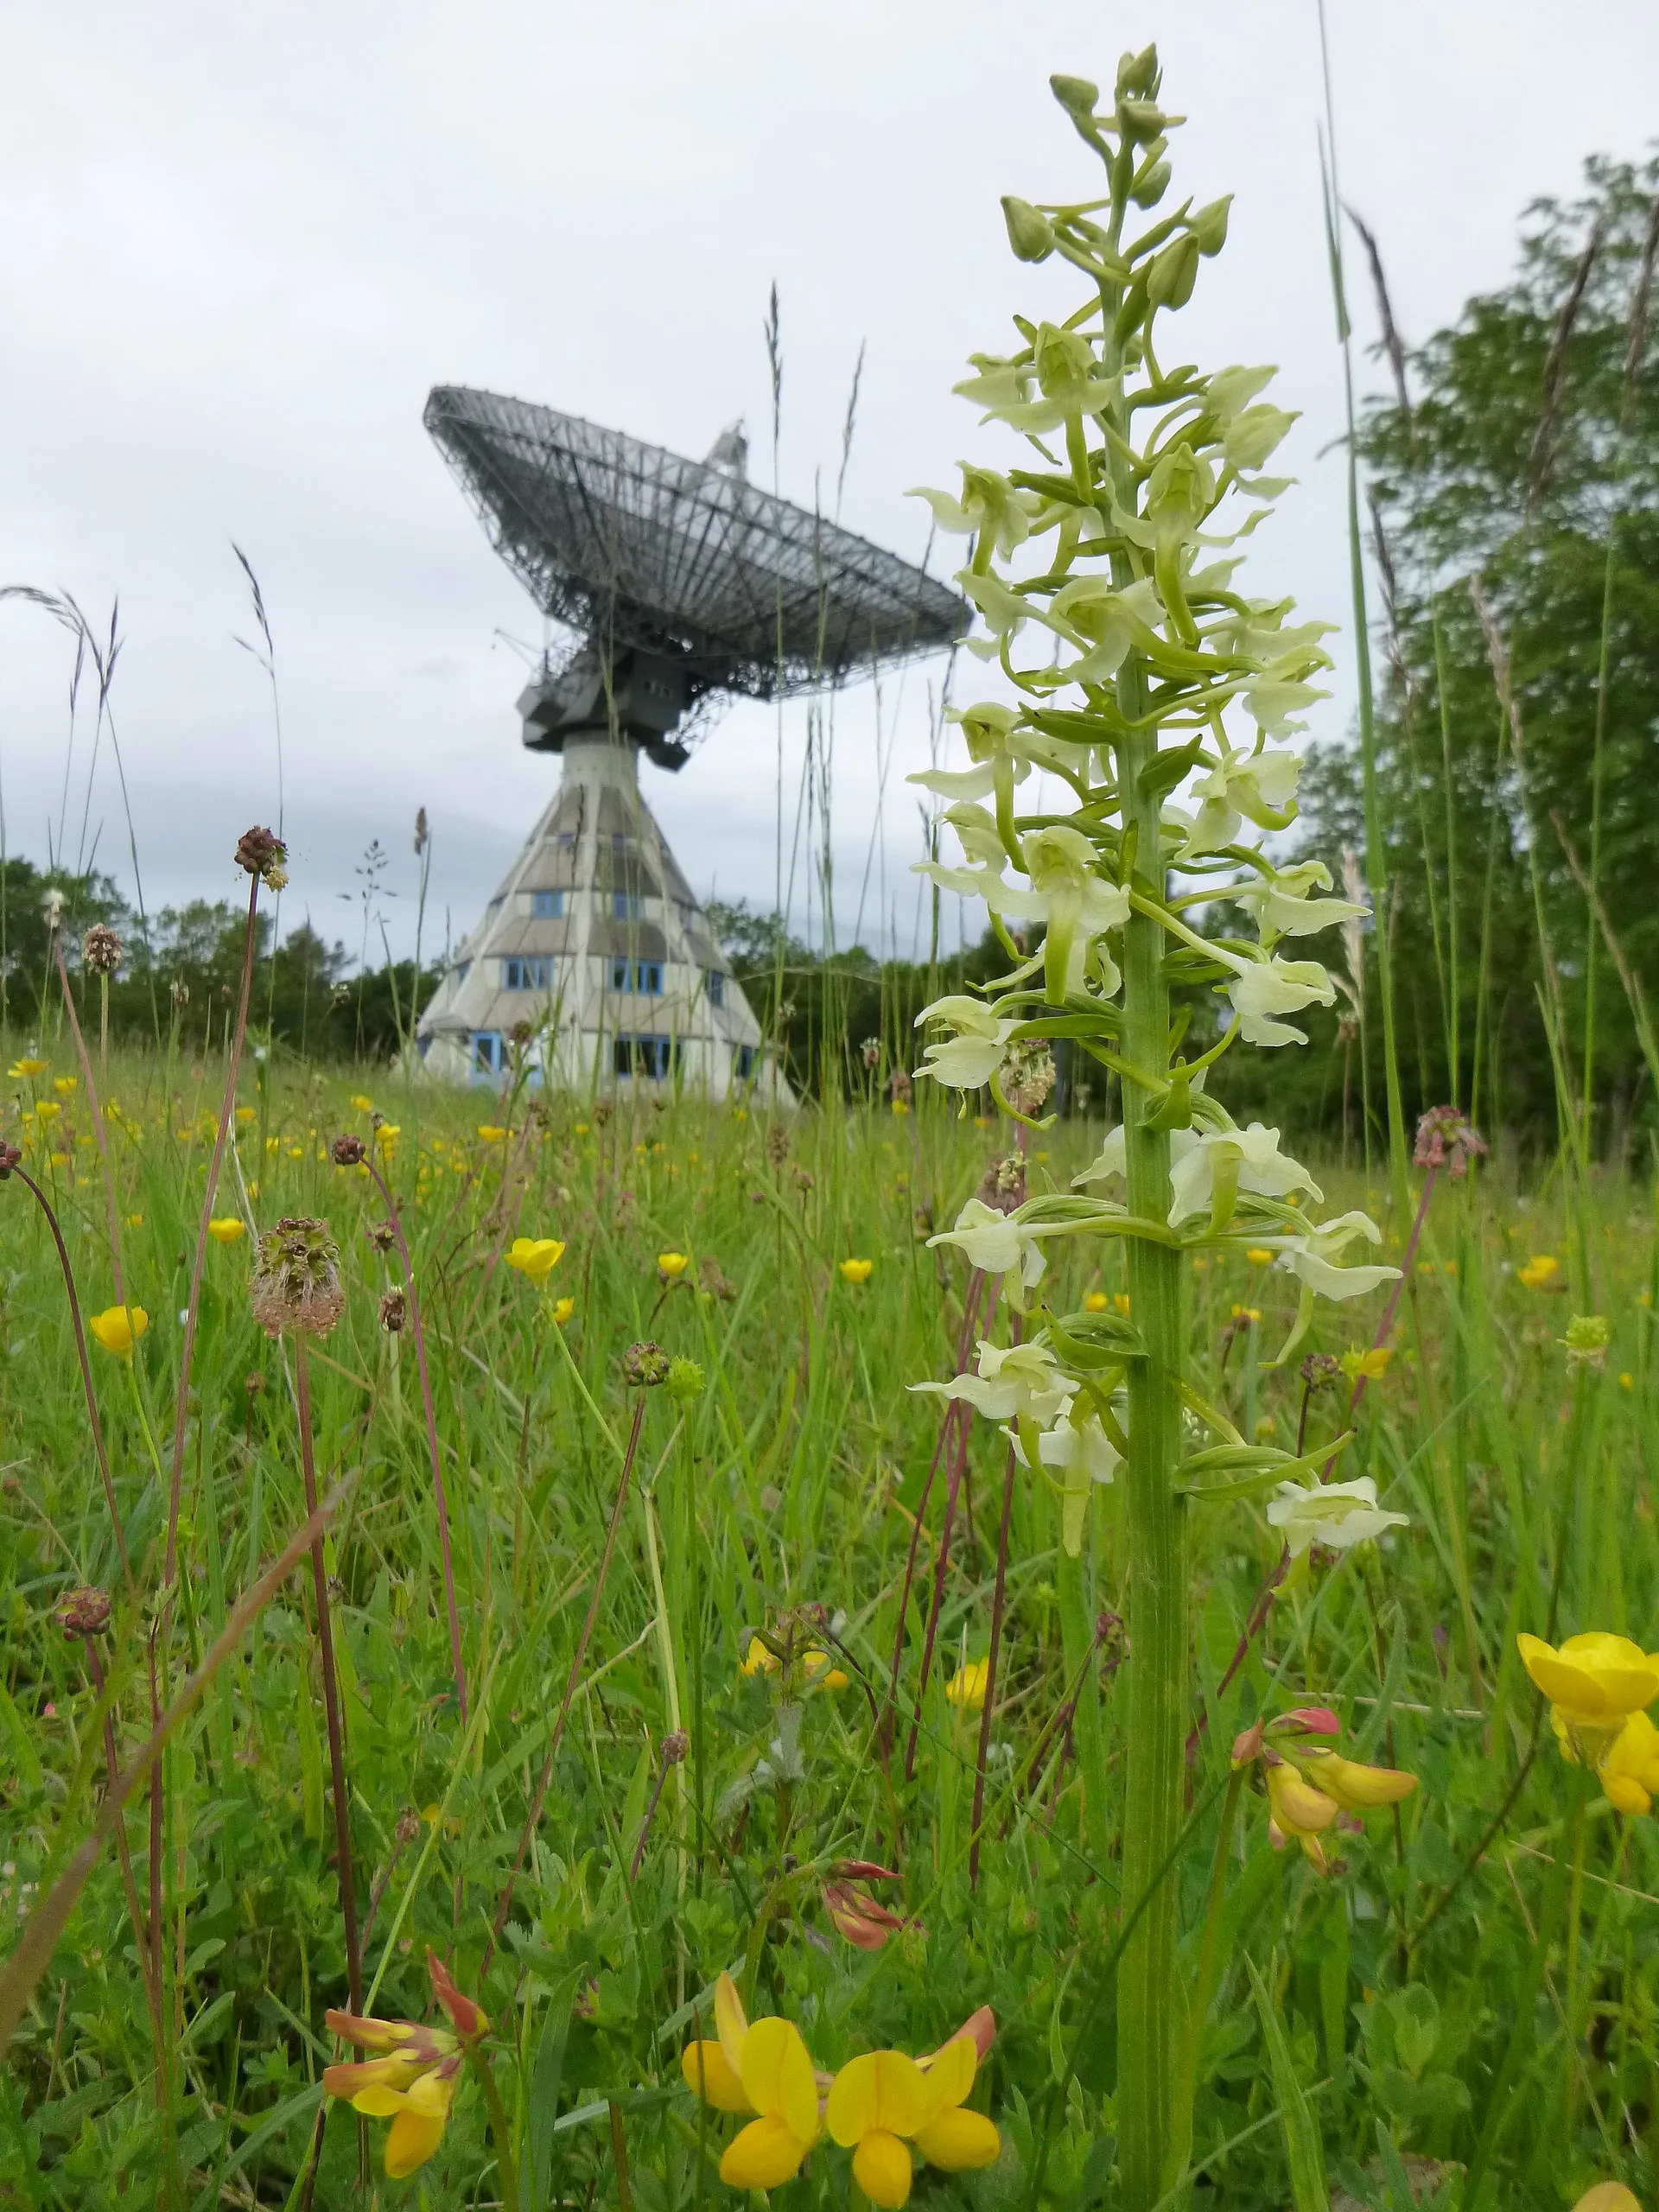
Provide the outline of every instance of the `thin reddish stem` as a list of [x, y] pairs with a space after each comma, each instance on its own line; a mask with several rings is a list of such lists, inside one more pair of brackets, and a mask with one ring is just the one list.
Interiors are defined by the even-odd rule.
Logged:
[[[312, 1540], [311, 1555], [333, 1789], [339, 1878], [351, 2005], [355, 2014], [362, 2012], [361, 1964], [350, 1828], [349, 1802], [322, 1532], [320, 1526]], [[296, 1390], [307, 1516], [315, 1516], [318, 1504], [306, 1338], [302, 1333], [296, 1339]]]
[[176, 1402], [162, 1586], [168, 1590], [175, 1578], [190, 1382], [210, 1221], [235, 1103], [240, 1060], [245, 1039], [256, 945], [256, 913], [260, 877], [252, 875], [251, 881], [239, 995], [225, 1091], [198, 1230], [186, 1316]]
[[976, 1754], [976, 1777], [970, 1827], [969, 1889], [976, 1888], [990, 1732], [993, 1719], [1005, 1595], [1013, 1499], [1017, 1463], [1012, 1440], [1007, 1454], [984, 1698]]
[[114, 1538], [130, 1595], [136, 1595], [136, 1587], [124, 1535], [107, 1451], [98, 1413], [92, 1376], [71, 1262], [54, 1208], [43, 1190], [20, 1165], [10, 1170], [32, 1193], [45, 1218], [57, 1249], [69, 1306], [92, 1434], [110, 1514]]
[[442, 1477], [433, 1394], [415, 1272], [397, 1204], [375, 1160], [371, 1156], [365, 1163], [387, 1207], [388, 1217], [404, 1268], [410, 1325], [421, 1385], [437, 1516], [454, 1671], [459, 1711], [464, 1724], [468, 1717], [468, 1704], [460, 1630], [446, 1491]]

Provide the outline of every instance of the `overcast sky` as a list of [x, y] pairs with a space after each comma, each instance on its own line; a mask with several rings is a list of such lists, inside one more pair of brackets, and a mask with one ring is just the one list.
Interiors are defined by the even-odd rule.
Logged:
[[[472, 922], [555, 785], [556, 764], [520, 750], [512, 703], [541, 620], [488, 544], [421, 425], [429, 385], [458, 381], [526, 397], [697, 455], [733, 417], [747, 418], [755, 474], [770, 480], [770, 389], [761, 327], [769, 283], [779, 286], [784, 362], [781, 489], [804, 502], [834, 483], [854, 362], [868, 345], [842, 521], [919, 559], [928, 518], [908, 486], [945, 482], [982, 433], [950, 389], [970, 349], [1003, 350], [1012, 311], [1072, 304], [1051, 270], [1022, 270], [1007, 253], [998, 194], [1049, 200], [1090, 190], [1090, 162], [1046, 89], [1053, 69], [1110, 80], [1121, 46], [1161, 41], [1166, 105], [1190, 118], [1174, 139], [1177, 192], [1236, 194], [1231, 242], [1182, 320], [1187, 359], [1279, 362], [1278, 404], [1304, 410], [1283, 454], [1301, 481], [1252, 546], [1249, 582], [1344, 625], [1325, 731], [1343, 728], [1351, 693], [1337, 356], [1319, 209], [1319, 54], [1313, 1], [1099, 0], [639, 0], [601, 9], [565, 0], [13, 0], [0, 33], [0, 582], [69, 589], [100, 625], [118, 594], [123, 648], [112, 696], [149, 904], [232, 893], [235, 836], [279, 806], [270, 705], [232, 540], [254, 562], [276, 638], [294, 887], [284, 907], [356, 944], [355, 867], [372, 837], [387, 848], [394, 942], [412, 933], [415, 810], [426, 806], [435, 837], [428, 944]], [[1519, 212], [1537, 194], [1573, 193], [1587, 153], [1639, 156], [1655, 130], [1659, 12], [1649, 0], [1331, 0], [1342, 189], [1379, 232], [1407, 340], [1417, 340], [1510, 271]], [[911, 950], [918, 829], [905, 771], [925, 763], [931, 664], [890, 678], [879, 702], [892, 775], [878, 804], [876, 698], [867, 684], [837, 702], [835, 810], [840, 929], [849, 932], [874, 839], [862, 936]], [[697, 890], [772, 903], [777, 717], [735, 706], [682, 777], [643, 770], [650, 800]], [[63, 815], [70, 645], [42, 614], [0, 605], [0, 791], [10, 849], [40, 861]], [[126, 828], [107, 751], [87, 789], [87, 722], [69, 772], [67, 855], [87, 841], [130, 893]], [[791, 822], [805, 720], [796, 707], [783, 721]]]

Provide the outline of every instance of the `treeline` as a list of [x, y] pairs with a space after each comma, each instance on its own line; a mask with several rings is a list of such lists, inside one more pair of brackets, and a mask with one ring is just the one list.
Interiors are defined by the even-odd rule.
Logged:
[[[1659, 1118], [1611, 934], [1632, 984], [1651, 1004], [1659, 983], [1659, 346], [1655, 344], [1655, 258], [1659, 251], [1659, 159], [1638, 168], [1596, 159], [1577, 203], [1540, 202], [1530, 213], [1516, 278], [1413, 353], [1400, 347], [1391, 396], [1366, 413], [1360, 442], [1370, 485], [1373, 650], [1377, 664], [1375, 808], [1383, 844], [1401, 1074], [1408, 1109], [1454, 1098], [1491, 1129], [1534, 1147], [1557, 1141], [1562, 1095], [1588, 1107], [1586, 1141], [1602, 1156], [1622, 1157]], [[1366, 929], [1362, 1039], [1343, 1041], [1349, 1002], [1309, 1020], [1310, 1051], [1243, 1056], [1229, 1090], [1252, 1077], [1291, 1120], [1332, 1128], [1339, 1114], [1344, 1068], [1377, 1116], [1385, 1091], [1374, 929]], [[1329, 862], [1366, 847], [1362, 760], [1353, 744], [1319, 752], [1304, 779], [1299, 844]], [[1330, 937], [1318, 952], [1340, 969]]]
[[[234, 1016], [245, 944], [245, 909], [232, 903], [197, 900], [141, 918], [127, 906], [110, 877], [38, 868], [24, 858], [0, 860], [0, 1023], [11, 1031], [37, 1033], [52, 1020], [61, 993], [50, 951], [46, 904], [53, 893], [61, 899], [66, 957], [82, 1020], [96, 1027], [103, 1014], [100, 979], [84, 969], [79, 950], [86, 930], [96, 923], [113, 927], [123, 942], [123, 960], [107, 990], [111, 1034], [116, 1042], [175, 1041], [193, 1048], [222, 1038]], [[287, 927], [273, 952], [273, 918], [262, 909], [256, 920], [256, 957], [250, 1017], [261, 1036], [309, 1058], [383, 1062], [395, 1053], [438, 983], [441, 970], [403, 961], [350, 976], [351, 958], [342, 943], [327, 941], [308, 921]]]

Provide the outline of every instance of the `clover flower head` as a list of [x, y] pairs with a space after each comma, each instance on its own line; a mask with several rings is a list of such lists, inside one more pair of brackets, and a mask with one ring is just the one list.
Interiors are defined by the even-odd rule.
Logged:
[[1460, 1179], [1465, 1175], [1470, 1160], [1487, 1155], [1487, 1143], [1460, 1109], [1450, 1105], [1429, 1109], [1419, 1120], [1414, 1148], [1414, 1165], [1438, 1171], [1444, 1168], [1453, 1179]]

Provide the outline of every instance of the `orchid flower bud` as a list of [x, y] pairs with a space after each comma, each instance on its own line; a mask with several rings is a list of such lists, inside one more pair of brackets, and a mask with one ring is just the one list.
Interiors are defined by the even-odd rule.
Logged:
[[1092, 122], [1100, 98], [1098, 86], [1088, 79], [1055, 73], [1049, 79], [1052, 92], [1056, 99], [1075, 120]]
[[1149, 44], [1137, 54], [1125, 53], [1120, 59], [1116, 79], [1115, 96], [1120, 102], [1127, 97], [1155, 96], [1160, 76], [1156, 44]]
[[1201, 251], [1194, 236], [1186, 233], [1168, 245], [1152, 262], [1147, 276], [1147, 298], [1154, 307], [1177, 309], [1185, 305], [1192, 294]]
[[1052, 252], [1055, 243], [1054, 231], [1046, 219], [1031, 204], [1013, 195], [1004, 195], [1001, 201], [1010, 245], [1017, 258], [1028, 263], [1040, 263]]
[[1199, 252], [1206, 257], [1212, 257], [1220, 252], [1225, 243], [1228, 232], [1231, 195], [1228, 194], [1209, 203], [1190, 219], [1189, 234], [1197, 243]]

